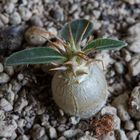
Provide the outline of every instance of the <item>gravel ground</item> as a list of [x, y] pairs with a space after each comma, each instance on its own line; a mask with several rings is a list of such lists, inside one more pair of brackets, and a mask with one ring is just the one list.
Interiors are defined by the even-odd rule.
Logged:
[[[0, 29], [1, 27], [0, 36], [0, 69], [0, 140], [30, 140], [77, 140], [140, 140], [140, 0], [85, 0], [87, 1], [78, 0], [0, 0]], [[95, 30], [94, 37], [105, 37], [118, 38], [122, 40], [126, 40], [129, 46], [120, 50], [110, 51], [104, 51], [97, 53], [95, 57], [103, 60], [106, 69], [105, 72], [109, 89], [109, 97], [107, 103], [97, 115], [92, 118], [85, 120], [71, 116], [66, 115], [64, 112], [57, 107], [52, 99], [51, 90], [51, 83], [52, 75], [47, 72], [47, 68], [43, 65], [29, 66], [19, 66], [15, 67], [7, 66], [7, 67], [3, 64], [5, 57], [13, 51], [20, 50], [28, 46], [26, 41], [23, 38], [23, 32], [28, 26], [35, 25], [42, 27], [56, 34], [59, 29], [68, 21], [80, 18], [85, 18], [93, 21]], [[94, 123], [105, 115], [110, 115], [113, 117], [114, 127], [108, 133], [97, 136], [97, 128], [93, 126]], [[8, 28], [10, 26], [14, 26], [14, 29]], [[10, 34], [11, 32], [16, 34]]]

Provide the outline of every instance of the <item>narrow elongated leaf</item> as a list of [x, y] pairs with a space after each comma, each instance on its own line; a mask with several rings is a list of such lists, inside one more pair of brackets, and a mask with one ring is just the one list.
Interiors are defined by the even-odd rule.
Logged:
[[127, 43], [123, 41], [111, 39], [96, 39], [94, 40], [87, 45], [84, 49], [85, 52], [89, 52], [93, 50], [100, 50], [109, 49], [120, 48], [128, 45], [127, 44]]
[[60, 32], [60, 34], [59, 34], [61, 38], [62, 38], [66, 41], [70, 42], [73, 38], [75, 45], [87, 37], [92, 33], [93, 29], [93, 24], [89, 21], [85, 19], [78, 19], [66, 24], [62, 29]]
[[41, 64], [53, 62], [62, 62], [66, 60], [66, 58], [56, 51], [50, 48], [46, 47], [38, 47], [36, 48], [32, 48], [20, 51], [13, 54], [7, 58], [5, 64], [8, 65], [14, 65], [29, 64]]

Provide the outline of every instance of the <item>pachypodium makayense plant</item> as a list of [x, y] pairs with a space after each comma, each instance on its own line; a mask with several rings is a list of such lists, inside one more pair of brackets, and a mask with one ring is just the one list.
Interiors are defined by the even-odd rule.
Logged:
[[[89, 36], [93, 33], [93, 25], [90, 21], [83, 19], [78, 19], [66, 24], [59, 33], [58, 37], [54, 36], [53, 34], [46, 31], [43, 33], [38, 32], [40, 36], [48, 39], [49, 45], [45, 47], [41, 47], [29, 48], [15, 53], [10, 56], [6, 59], [6, 65], [10, 65], [33, 64], [51, 64], [56, 67], [50, 70], [56, 70], [52, 82], [52, 88], [53, 98], [57, 105], [67, 113], [71, 115], [77, 116], [83, 118], [89, 118], [100, 110], [106, 102], [108, 96], [107, 87], [107, 83], [103, 71], [97, 66], [97, 61], [88, 57], [89, 53], [99, 50], [119, 48], [128, 45], [123, 41], [105, 38], [101, 38], [88, 41]], [[57, 38], [54, 42], [50, 40], [50, 36]], [[82, 45], [83, 39], [86, 45]]]

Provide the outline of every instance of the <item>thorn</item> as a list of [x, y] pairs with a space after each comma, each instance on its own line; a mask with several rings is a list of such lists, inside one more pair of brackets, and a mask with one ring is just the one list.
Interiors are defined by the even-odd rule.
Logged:
[[60, 64], [54, 63], [56, 62], [51, 62], [52, 65], [57, 66]]
[[63, 66], [59, 67], [58, 67], [50, 69], [49, 71], [54, 71], [61, 70], [65, 70], [63, 71], [67, 70], [67, 67]]
[[73, 65], [73, 62], [72, 61], [68, 61], [63, 64], [65, 65]]

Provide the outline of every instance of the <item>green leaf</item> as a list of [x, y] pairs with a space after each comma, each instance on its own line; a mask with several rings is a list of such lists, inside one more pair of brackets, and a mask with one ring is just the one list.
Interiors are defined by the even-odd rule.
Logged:
[[96, 39], [92, 41], [84, 48], [85, 53], [86, 52], [90, 52], [94, 50], [98, 50], [111, 49], [119, 48], [127, 46], [127, 43], [123, 41], [111, 39]]
[[66, 24], [62, 29], [60, 32], [60, 34], [59, 34], [61, 38], [62, 38], [66, 41], [71, 42], [73, 40], [76, 46], [80, 41], [81, 41], [90, 35], [93, 31], [93, 24], [89, 21], [85, 19], [78, 19]]
[[54, 62], [63, 62], [67, 59], [59, 53], [53, 49], [46, 47], [35, 47], [37, 48], [32, 48], [23, 50], [15, 53], [8, 57], [6, 60], [5, 64], [8, 65], [13, 65], [30, 64], [44, 64]]

